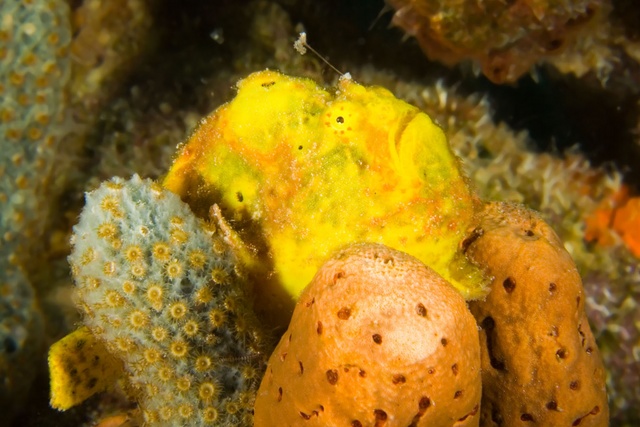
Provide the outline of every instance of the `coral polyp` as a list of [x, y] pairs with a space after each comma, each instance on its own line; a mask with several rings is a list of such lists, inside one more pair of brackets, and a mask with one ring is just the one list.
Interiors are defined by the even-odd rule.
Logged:
[[[74, 249], [70, 260], [76, 283], [75, 301], [83, 313], [85, 323], [111, 354], [123, 361], [128, 381], [148, 423], [158, 426], [185, 423], [192, 426], [209, 424], [215, 420], [220, 425], [250, 425], [252, 400], [242, 400], [241, 396], [255, 394], [267, 351], [266, 338], [252, 313], [243, 278], [237, 274], [237, 257], [220, 224], [197, 219], [179, 198], [151, 181], [134, 176], [131, 180], [112, 179], [87, 196], [87, 205], [73, 236]], [[77, 402], [65, 396], [67, 382], [56, 380], [58, 393], [52, 403], [63, 409]], [[53, 376], [65, 367], [52, 365]], [[52, 357], [61, 358], [60, 352], [52, 350]], [[100, 233], [107, 223], [110, 233]], [[186, 238], [173, 239], [175, 233]], [[193, 257], [200, 260], [194, 268]], [[225, 277], [216, 281], [213, 275]], [[85, 343], [93, 337], [85, 337]]]

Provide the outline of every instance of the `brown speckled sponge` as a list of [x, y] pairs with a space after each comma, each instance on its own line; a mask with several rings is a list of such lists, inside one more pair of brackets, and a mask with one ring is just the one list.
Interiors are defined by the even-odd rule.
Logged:
[[608, 426], [608, 408], [603, 364], [585, 314], [585, 297], [581, 280], [574, 263], [555, 233], [537, 214], [522, 207], [500, 203], [490, 203], [485, 209], [479, 225], [462, 245], [468, 257], [486, 268], [488, 273], [494, 277], [491, 292], [485, 301], [471, 302], [470, 308], [481, 328], [483, 398], [481, 408], [481, 426]]
[[481, 393], [479, 340], [477, 326], [461, 295], [439, 275], [411, 256], [381, 245], [358, 244], [341, 251], [323, 266], [298, 300], [289, 328], [272, 354], [255, 403], [255, 426], [340, 426], [351, 427], [374, 426], [478, 426]]

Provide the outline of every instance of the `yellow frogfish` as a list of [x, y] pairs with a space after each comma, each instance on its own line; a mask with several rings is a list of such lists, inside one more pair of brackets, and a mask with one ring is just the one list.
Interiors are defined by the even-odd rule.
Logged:
[[480, 297], [486, 290], [481, 272], [466, 260], [459, 247], [481, 203], [469, 186], [441, 128], [416, 107], [396, 98], [385, 88], [363, 86], [348, 78], [341, 78], [336, 89], [330, 91], [305, 78], [297, 78], [266, 70], [251, 75], [237, 83], [237, 96], [205, 118], [181, 148], [162, 185], [181, 196], [199, 216], [207, 216], [212, 206], [217, 205], [247, 250], [248, 269], [254, 286], [256, 312], [278, 325], [286, 325], [293, 309], [295, 299], [321, 266], [337, 249], [354, 242], [382, 243], [415, 256], [450, 282], [468, 299]]

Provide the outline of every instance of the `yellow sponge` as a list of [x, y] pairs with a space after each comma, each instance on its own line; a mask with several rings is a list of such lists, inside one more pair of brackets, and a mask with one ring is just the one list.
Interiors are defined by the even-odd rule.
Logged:
[[94, 394], [106, 390], [122, 375], [122, 364], [110, 355], [100, 341], [93, 336], [87, 327], [82, 327], [66, 336], [51, 346], [48, 359], [51, 385], [51, 397], [50, 404], [53, 408], [64, 411], [82, 402]]

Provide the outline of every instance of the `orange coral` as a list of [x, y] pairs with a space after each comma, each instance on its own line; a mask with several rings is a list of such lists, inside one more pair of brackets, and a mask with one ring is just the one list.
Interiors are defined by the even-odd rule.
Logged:
[[602, 202], [599, 208], [594, 211], [585, 221], [586, 225], [585, 236], [586, 240], [590, 241], [594, 241], [603, 246], [610, 246], [621, 240], [636, 257], [640, 257], [640, 196], [631, 197], [628, 187], [622, 185], [621, 189], [610, 198]]
[[613, 222], [612, 227], [614, 231], [618, 233], [629, 249], [635, 256], [640, 257], [640, 197], [634, 197], [628, 199], [624, 205], [613, 212]]

